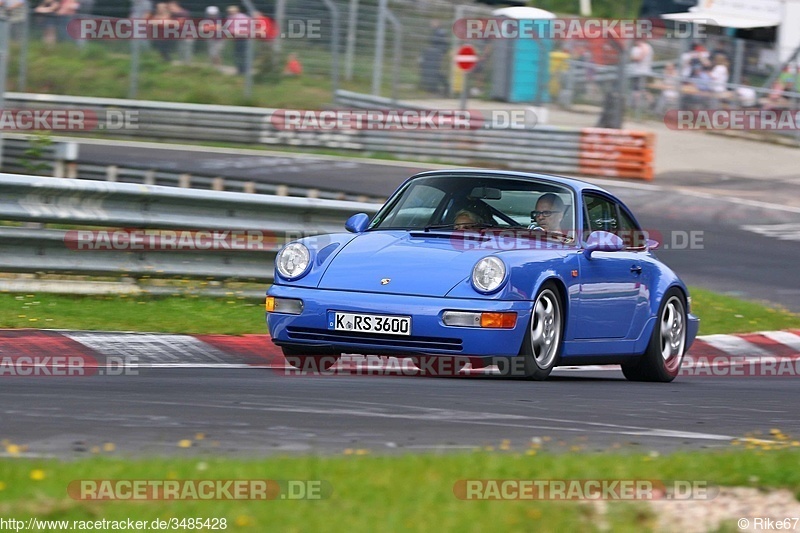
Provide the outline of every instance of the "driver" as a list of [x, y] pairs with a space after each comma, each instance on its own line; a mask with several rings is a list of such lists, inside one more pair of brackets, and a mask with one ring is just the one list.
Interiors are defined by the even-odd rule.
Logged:
[[557, 195], [553, 193], [544, 193], [538, 200], [535, 207], [535, 210], [531, 212], [532, 228], [540, 228], [548, 232], [552, 231], [563, 232], [561, 224], [565, 211], [564, 201]]

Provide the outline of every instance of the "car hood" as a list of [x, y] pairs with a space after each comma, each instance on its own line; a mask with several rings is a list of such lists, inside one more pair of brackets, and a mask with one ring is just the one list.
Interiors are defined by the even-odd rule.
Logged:
[[459, 238], [448, 234], [437, 234], [411, 233], [404, 231], [371, 231], [359, 235], [348, 243], [333, 259], [321, 279], [318, 288], [341, 290], [426, 296], [444, 296], [456, 285], [470, 276], [474, 265], [482, 256], [489, 255], [485, 251], [464, 249], [458, 242]]

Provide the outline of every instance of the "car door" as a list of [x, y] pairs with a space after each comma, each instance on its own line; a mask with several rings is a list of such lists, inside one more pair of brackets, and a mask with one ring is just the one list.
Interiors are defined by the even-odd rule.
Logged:
[[635, 320], [638, 306], [646, 299], [648, 282], [643, 283], [644, 278], [650, 275], [641, 255], [646, 248], [638, 247], [628, 238], [630, 226], [636, 223], [614, 199], [593, 192], [583, 194], [583, 241], [593, 231], [607, 231], [621, 236], [626, 243], [625, 250], [613, 252], [594, 252], [589, 258], [579, 254], [580, 274], [578, 316], [576, 332], [576, 338], [587, 339], [621, 339], [627, 337]]

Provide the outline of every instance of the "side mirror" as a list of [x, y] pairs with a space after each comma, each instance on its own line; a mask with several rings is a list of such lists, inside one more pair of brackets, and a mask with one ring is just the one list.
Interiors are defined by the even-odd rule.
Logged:
[[584, 256], [588, 259], [591, 259], [591, 254], [598, 251], [605, 252], [614, 252], [622, 250], [625, 248], [623, 240], [617, 235], [604, 231], [594, 231], [589, 236], [583, 251]]
[[368, 215], [364, 213], [359, 213], [352, 216], [347, 220], [345, 224], [345, 228], [350, 232], [355, 233], [359, 233], [363, 232], [366, 228], [370, 220]]

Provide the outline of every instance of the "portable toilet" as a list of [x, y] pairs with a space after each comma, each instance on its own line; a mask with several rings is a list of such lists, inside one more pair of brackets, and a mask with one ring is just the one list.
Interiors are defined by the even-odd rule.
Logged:
[[523, 7], [509, 7], [493, 11], [494, 17], [516, 19], [520, 37], [514, 38], [499, 38], [491, 41], [493, 66], [491, 95], [493, 99], [511, 102], [534, 103], [539, 104], [549, 102], [549, 80], [550, 76], [549, 59], [553, 44], [551, 36], [547, 34], [547, 20], [557, 18], [554, 13], [537, 8]]

